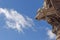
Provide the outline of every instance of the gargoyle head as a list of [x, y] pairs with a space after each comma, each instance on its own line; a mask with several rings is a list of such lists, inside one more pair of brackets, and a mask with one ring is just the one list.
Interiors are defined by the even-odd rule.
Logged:
[[41, 9], [39, 8], [37, 12], [37, 14], [35, 18], [38, 20], [45, 19], [45, 15], [43, 10], [45, 9]]

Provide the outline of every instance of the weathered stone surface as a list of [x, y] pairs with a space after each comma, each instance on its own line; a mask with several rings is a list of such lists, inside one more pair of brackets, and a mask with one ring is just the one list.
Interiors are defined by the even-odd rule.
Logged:
[[57, 37], [56, 36], [56, 40], [60, 40], [60, 0], [44, 0], [44, 4], [42, 8], [37, 11], [36, 19], [39, 20], [43, 19], [44, 20], [45, 20], [50, 24], [52, 25], [52, 32], [55, 33]]

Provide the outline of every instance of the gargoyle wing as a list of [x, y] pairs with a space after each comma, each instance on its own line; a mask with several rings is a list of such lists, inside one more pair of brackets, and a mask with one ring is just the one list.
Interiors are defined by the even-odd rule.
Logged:
[[55, 9], [60, 12], [60, 0], [50, 0]]

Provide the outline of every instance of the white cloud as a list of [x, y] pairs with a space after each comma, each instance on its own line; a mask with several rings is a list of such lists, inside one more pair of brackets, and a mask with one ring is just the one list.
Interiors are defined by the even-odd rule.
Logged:
[[56, 37], [57, 36], [53, 33], [52, 32], [52, 31], [48, 29], [47, 32], [47, 34], [50, 40], [54, 40]]
[[34, 24], [32, 19], [27, 16], [25, 17], [16, 11], [12, 9], [9, 10], [5, 8], [0, 8], [0, 14], [4, 14], [6, 19], [6, 24], [8, 28], [11, 28], [19, 31], [19, 32], [24, 30], [21, 29], [28, 27], [32, 27]]

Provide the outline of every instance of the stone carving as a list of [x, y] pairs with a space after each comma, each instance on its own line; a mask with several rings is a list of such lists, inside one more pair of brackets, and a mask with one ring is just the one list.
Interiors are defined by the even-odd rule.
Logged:
[[37, 12], [36, 18], [37, 20], [41, 20], [41, 19], [45, 20], [50, 24], [52, 25], [52, 31], [55, 35], [56, 33], [57, 38], [56, 36], [56, 40], [60, 40], [60, 0], [44, 0], [44, 3], [42, 8], [41, 9], [39, 8]]

